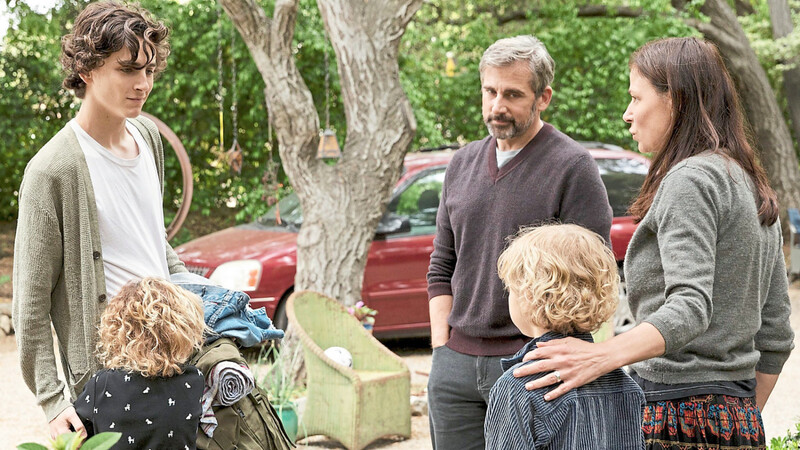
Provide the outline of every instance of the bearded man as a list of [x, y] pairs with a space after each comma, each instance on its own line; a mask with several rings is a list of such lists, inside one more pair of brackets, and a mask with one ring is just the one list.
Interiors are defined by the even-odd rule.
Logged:
[[579, 224], [597, 233], [609, 242], [612, 213], [597, 165], [586, 149], [541, 119], [541, 113], [551, 104], [554, 63], [543, 44], [533, 36], [526, 35], [498, 40], [486, 50], [481, 60], [482, 111], [490, 136], [467, 145], [456, 153], [447, 169], [437, 219], [437, 230], [427, 278], [433, 353], [432, 368], [428, 383], [429, 411], [433, 449], [484, 449], [484, 421], [491, 388], [502, 373], [500, 358], [512, 356], [526, 343], [526, 339], [510, 320], [507, 295], [497, 273], [497, 259], [504, 247], [508, 236], [513, 236], [521, 227], [554, 222]]

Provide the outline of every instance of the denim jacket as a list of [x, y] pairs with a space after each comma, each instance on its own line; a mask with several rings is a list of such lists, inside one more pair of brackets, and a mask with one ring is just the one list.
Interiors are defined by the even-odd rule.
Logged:
[[[525, 390], [525, 383], [543, 376], [549, 376], [550, 372], [519, 378], [513, 376], [513, 369], [531, 362], [522, 362], [524, 355], [536, 348], [536, 343], [566, 337], [558, 333], [549, 332], [527, 344], [514, 357], [502, 360], [502, 366], [505, 371], [492, 388], [485, 425], [486, 449], [643, 449], [642, 414], [645, 398], [643, 392], [635, 382], [619, 368], [581, 387], [574, 389], [554, 400], [547, 401], [543, 398], [555, 385], [531, 391]], [[572, 336], [590, 342], [594, 341], [589, 333], [580, 333]]]
[[196, 294], [202, 299], [204, 306], [204, 318], [206, 323], [215, 333], [206, 338], [206, 345], [221, 337], [227, 337], [234, 338], [243, 347], [251, 347], [270, 339], [280, 339], [284, 337], [284, 331], [274, 327], [263, 307], [255, 310], [249, 307], [250, 298], [246, 293], [225, 288], [212, 284], [207, 279], [191, 273], [181, 273], [171, 276], [171, 281], [177, 285]]

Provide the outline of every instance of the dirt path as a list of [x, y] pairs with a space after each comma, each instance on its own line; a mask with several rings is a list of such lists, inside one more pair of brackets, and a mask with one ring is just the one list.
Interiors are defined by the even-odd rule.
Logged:
[[[0, 405], [0, 450], [13, 449], [20, 443], [32, 441], [42, 443], [47, 443], [48, 429], [42, 412], [35, 404], [34, 398], [22, 380], [19, 368], [15, 343], [12, 337], [0, 337], [0, 398], [4, 400]], [[800, 327], [800, 288], [796, 283], [790, 290], [793, 311], [792, 324], [796, 334], [795, 341], [796, 348], [787, 363], [763, 414], [767, 438], [785, 435], [786, 431], [800, 421]], [[368, 449], [417, 450], [431, 449], [427, 416], [412, 417], [412, 439], [397, 442], [386, 440], [374, 443]], [[430, 352], [423, 349], [395, 349], [409, 364], [412, 374], [412, 392], [421, 392], [427, 382], [426, 374], [430, 369]], [[322, 437], [314, 437], [306, 440], [307, 445], [299, 448], [341, 448], [337, 443]]]
[[787, 430], [795, 431], [794, 424], [800, 422], [800, 286], [796, 281], [790, 288], [789, 292], [792, 300], [792, 314], [791, 318], [792, 328], [795, 333], [795, 347], [789, 359], [785, 365], [774, 390], [767, 403], [762, 414], [766, 434], [768, 438], [785, 435]]
[[26, 442], [37, 442], [45, 444], [49, 435], [47, 424], [42, 410], [36, 405], [35, 398], [23, 381], [19, 367], [15, 342], [13, 337], [0, 337], [0, 398], [5, 399], [0, 406], [0, 449], [14, 449], [16, 445]]

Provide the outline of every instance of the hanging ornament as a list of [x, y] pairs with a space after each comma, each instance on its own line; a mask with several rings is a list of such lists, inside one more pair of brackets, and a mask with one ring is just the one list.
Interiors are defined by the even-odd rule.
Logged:
[[231, 106], [233, 134], [233, 142], [230, 148], [226, 153], [226, 158], [232, 171], [239, 175], [241, 174], [243, 163], [243, 153], [240, 145], [238, 141], [238, 103], [237, 80], [236, 60], [235, 55], [236, 31], [232, 26], [231, 31], [231, 80], [232, 102]]
[[222, 10], [221, 6], [217, 5], [217, 35], [218, 33], [217, 50], [218, 76], [218, 87], [216, 95], [216, 99], [218, 100], [219, 112], [219, 151], [218, 155], [221, 157], [225, 153], [224, 144], [224, 109], [223, 72], [223, 53], [222, 44], [223, 40], [222, 29], [222, 22], [221, 18], [222, 14]]
[[317, 159], [338, 159], [342, 156], [336, 137], [335, 131], [330, 126], [330, 116], [329, 112], [330, 106], [330, 86], [329, 61], [327, 45], [324, 50], [324, 71], [325, 75], [324, 79], [325, 99], [325, 129], [321, 132], [317, 155]]
[[456, 65], [455, 57], [453, 52], [446, 52], [447, 61], [446, 62], [445, 73], [447, 77], [455, 77]]

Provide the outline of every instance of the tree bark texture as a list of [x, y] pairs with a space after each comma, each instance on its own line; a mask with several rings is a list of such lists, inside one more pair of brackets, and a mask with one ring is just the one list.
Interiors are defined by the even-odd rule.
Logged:
[[761, 65], [733, 11], [725, 0], [706, 0], [700, 11], [711, 19], [709, 23], [696, 21], [692, 23], [705, 37], [717, 45], [736, 83], [748, 121], [754, 134], [755, 141], [762, 162], [772, 186], [776, 191], [781, 211], [781, 218], [785, 239], [788, 235], [788, 223], [786, 219], [786, 208], [800, 206], [800, 170], [787, 124], [779, 107], [775, 94], [770, 85], [765, 71]]
[[399, 43], [407, 25], [421, 5], [422, 0], [317, 0], [324, 23], [336, 54], [347, 126], [347, 135], [340, 160], [332, 166], [316, 158], [320, 125], [311, 94], [300, 75], [292, 55], [292, 42], [298, 5], [298, 0], [276, 0], [273, 18], [269, 18], [254, 0], [220, 0], [245, 41], [266, 84], [265, 95], [269, 116], [277, 135], [282, 163], [303, 207], [304, 221], [297, 240], [297, 273], [295, 279], [295, 290], [311, 289], [328, 295], [347, 305], [360, 301], [367, 255], [375, 230], [402, 169], [403, 158], [416, 130], [416, 125], [410, 105], [401, 87], [397, 60]]
[[[789, 115], [792, 125], [792, 129], [795, 139], [800, 139], [800, 65], [795, 67], [783, 73], [783, 83], [784, 95], [787, 101]], [[779, 39], [789, 35], [793, 30], [793, 24], [791, 18], [791, 11], [787, 0], [768, 0], [768, 3], [773, 31], [773, 38]], [[785, 61], [790, 62], [798, 63], [797, 58], [792, 61]]]

